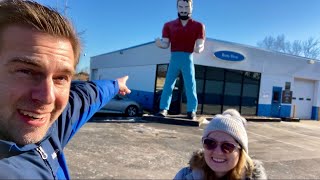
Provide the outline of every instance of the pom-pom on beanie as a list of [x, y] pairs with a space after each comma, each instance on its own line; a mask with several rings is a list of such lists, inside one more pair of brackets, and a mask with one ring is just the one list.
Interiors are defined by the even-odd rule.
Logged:
[[228, 109], [221, 114], [215, 115], [208, 125], [206, 127], [204, 130], [203, 137], [208, 137], [211, 132], [216, 131], [221, 131], [226, 133], [232, 136], [241, 146], [248, 154], [248, 138], [246, 130], [246, 119], [242, 117], [238, 111], [234, 109]]

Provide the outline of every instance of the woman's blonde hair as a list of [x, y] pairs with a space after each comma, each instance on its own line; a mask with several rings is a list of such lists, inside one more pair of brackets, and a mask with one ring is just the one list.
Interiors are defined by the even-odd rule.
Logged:
[[229, 179], [243, 179], [244, 176], [248, 176], [252, 173], [254, 165], [252, 160], [246, 152], [242, 149], [241, 149], [238, 163], [237, 164], [231, 171], [230, 174]]

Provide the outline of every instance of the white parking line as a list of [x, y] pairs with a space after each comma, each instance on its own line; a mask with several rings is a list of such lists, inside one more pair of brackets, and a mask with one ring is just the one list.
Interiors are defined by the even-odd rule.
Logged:
[[269, 137], [252, 132], [248, 131], [247, 132], [256, 136], [258, 136], [268, 139], [276, 141], [282, 143], [293, 146], [301, 148], [305, 149], [303, 150], [315, 151], [315, 149], [311, 149], [306, 147], [307, 146], [298, 146], [300, 145], [290, 143], [286, 141], [282, 141], [275, 138]]
[[[263, 124], [263, 125], [260, 124], [255, 122], [250, 122], [253, 123], [251, 124], [258, 125], [269, 128], [282, 132], [286, 132], [288, 134], [296, 135], [305, 137], [310, 138], [317, 139], [315, 140], [320, 140], [320, 137], [317, 137], [308, 135], [295, 132], [286, 130], [282, 128], [279, 128], [271, 126], [267, 124]], [[320, 144], [320, 141], [316, 141], [319, 142]]]

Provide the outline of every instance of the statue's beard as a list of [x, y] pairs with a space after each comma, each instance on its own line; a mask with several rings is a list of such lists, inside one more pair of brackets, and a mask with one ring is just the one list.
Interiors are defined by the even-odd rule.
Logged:
[[180, 20], [187, 20], [191, 18], [191, 13], [189, 13], [186, 15], [180, 15], [180, 13], [178, 13], [178, 16]]

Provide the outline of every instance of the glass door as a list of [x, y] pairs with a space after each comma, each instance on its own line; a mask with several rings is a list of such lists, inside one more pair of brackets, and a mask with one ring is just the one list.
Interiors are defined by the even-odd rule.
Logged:
[[225, 84], [223, 100], [223, 111], [230, 108], [238, 110], [240, 112], [241, 97], [242, 91], [242, 71], [232, 70], [225, 70]]

